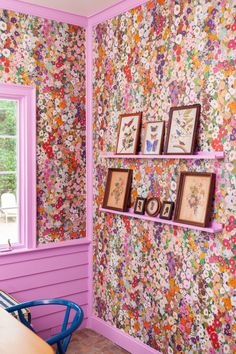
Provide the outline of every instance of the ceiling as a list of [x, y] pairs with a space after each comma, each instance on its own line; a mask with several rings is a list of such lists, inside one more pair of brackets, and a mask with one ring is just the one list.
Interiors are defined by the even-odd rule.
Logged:
[[31, 3], [31, 4], [43, 6], [54, 9], [59, 10], [78, 15], [89, 17], [94, 15], [112, 6], [113, 5], [121, 2], [121, 0], [25, 0], [25, 2]]

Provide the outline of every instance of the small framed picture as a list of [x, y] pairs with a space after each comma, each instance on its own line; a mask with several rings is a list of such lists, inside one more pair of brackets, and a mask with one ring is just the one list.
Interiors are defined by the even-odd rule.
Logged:
[[145, 211], [145, 208], [146, 198], [137, 197], [135, 204], [134, 211], [135, 215], [136, 214], [144, 215]]
[[174, 220], [177, 222], [204, 227], [209, 226], [212, 210], [212, 204], [215, 185], [215, 173], [183, 172], [180, 175], [178, 188], [176, 204], [174, 216]]
[[153, 197], [149, 199], [148, 199], [145, 206], [146, 213], [150, 216], [157, 216], [159, 212], [161, 207], [161, 203], [159, 199], [160, 198]]
[[138, 149], [140, 134], [141, 123], [142, 113], [140, 112], [138, 113], [126, 114], [120, 115], [118, 132], [116, 148], [116, 154], [126, 155], [129, 154], [136, 154]]
[[150, 154], [157, 155], [161, 154], [163, 146], [164, 135], [164, 131], [165, 123], [162, 121], [158, 121], [154, 122], [148, 122], [146, 125], [146, 129], [144, 143], [143, 154]]
[[201, 108], [201, 104], [194, 104], [194, 105], [178, 107], [171, 107], [169, 115], [169, 120], [165, 150], [165, 154], [193, 154], [195, 150], [196, 146], [197, 131], [199, 123]]
[[164, 201], [161, 208], [160, 213], [160, 218], [162, 219], [171, 220], [173, 215], [174, 207], [174, 202], [166, 201]]
[[121, 169], [109, 168], [104, 197], [103, 204], [103, 208], [105, 208], [120, 211], [127, 211], [129, 206], [131, 188], [132, 178], [132, 170], [128, 169]]

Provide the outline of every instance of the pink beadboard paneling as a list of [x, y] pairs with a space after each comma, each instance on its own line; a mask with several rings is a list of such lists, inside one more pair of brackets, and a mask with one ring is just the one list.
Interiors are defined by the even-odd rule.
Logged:
[[[44, 316], [39, 318], [35, 319], [32, 320], [32, 323], [36, 331], [38, 332], [39, 329], [43, 331], [47, 330], [47, 329], [51, 328], [49, 322], [53, 323], [53, 327], [57, 327], [61, 324], [63, 323], [63, 319], [65, 314], [63, 310], [62, 311]], [[87, 318], [87, 305], [83, 305], [80, 307], [82, 307], [84, 314], [84, 318]], [[70, 317], [70, 321], [73, 314], [73, 312]]]
[[69, 254], [78, 252], [82, 252], [87, 250], [89, 242], [83, 239], [75, 240], [55, 243], [43, 246], [39, 246], [34, 249], [30, 249], [19, 250], [7, 253], [0, 253], [0, 265], [8, 264], [12, 264], [13, 255], [14, 257], [14, 263], [21, 262], [23, 256], [25, 261], [33, 260], [37, 259], [41, 259], [42, 251], [45, 258], [51, 257], [51, 253], [53, 249], [54, 256], [64, 254]]
[[65, 257], [64, 255], [60, 255], [56, 257], [56, 263], [52, 252], [52, 256], [44, 259], [43, 263], [41, 259], [37, 259], [28, 261], [24, 261], [17, 265], [14, 263], [6, 265], [1, 266], [0, 276], [0, 280], [4, 280], [6, 276], [8, 280], [9, 278], [13, 278], [34, 274], [40, 273], [44, 273], [50, 271], [51, 269], [55, 270], [56, 269], [61, 269], [65, 267], [70, 267], [88, 263], [88, 256], [86, 251], [81, 253], [74, 253]]
[[[52, 306], [48, 305], [50, 306], [45, 306], [35, 307], [31, 308], [31, 311], [32, 317], [36, 319], [42, 317], [47, 316], [45, 315], [56, 313], [61, 311], [61, 306]], [[79, 294], [71, 295], [67, 296], [66, 299], [73, 301], [80, 304], [81, 306], [83, 305], [87, 305], [88, 303], [88, 299], [87, 292], [80, 292]]]
[[[44, 339], [46, 339], [60, 332], [61, 328], [61, 326], [57, 326], [59, 327], [54, 327], [54, 328], [42, 331], [37, 332], [40, 337]], [[86, 319], [84, 319], [80, 327], [79, 328], [80, 330], [86, 328], [87, 328], [88, 322], [88, 320]]]
[[[53, 284], [49, 286], [41, 287], [37, 288], [37, 298], [48, 298], [49, 293], [50, 294], [50, 298], [62, 298], [71, 294], [75, 294], [79, 289], [79, 292], [83, 292], [88, 290], [87, 281], [86, 277], [85, 279], [73, 281], [66, 281], [66, 279], [62, 279], [62, 282], [57, 284]], [[13, 296], [21, 301], [25, 301], [25, 297], [29, 301], [34, 300], [35, 298], [35, 287], [34, 289], [26, 290], [19, 292], [13, 292], [12, 294]]]
[[[76, 302], [84, 308], [87, 319], [88, 295], [88, 245], [75, 245], [72, 247], [36, 250], [35, 252], [20, 253], [13, 255], [5, 255], [0, 257], [0, 288], [8, 292], [18, 300], [23, 302], [24, 301], [43, 298], [66, 298]], [[60, 316], [55, 308], [38, 308], [32, 309], [32, 313], [37, 331], [45, 338], [47, 334], [54, 334], [59, 323]]]
[[1, 288], [8, 288], [8, 291], [13, 292], [33, 289], [42, 286], [46, 286], [52, 284], [57, 284], [61, 282], [61, 279], [65, 279], [69, 281], [86, 278], [88, 278], [88, 266], [87, 264], [81, 265], [74, 267], [67, 267], [58, 270], [54, 270], [53, 273], [49, 271], [45, 273], [41, 272], [33, 275], [35, 276], [32, 279], [32, 274], [25, 277], [25, 283], [22, 283], [22, 279], [20, 277], [14, 278], [14, 282], [10, 279], [5, 280], [1, 281]]

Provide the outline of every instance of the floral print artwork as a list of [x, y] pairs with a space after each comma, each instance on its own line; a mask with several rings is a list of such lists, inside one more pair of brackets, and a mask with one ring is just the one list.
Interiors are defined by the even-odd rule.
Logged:
[[190, 193], [187, 197], [187, 202], [190, 209], [193, 209], [193, 214], [196, 215], [198, 214], [198, 210], [204, 205], [202, 205], [205, 198], [206, 198], [205, 191], [204, 191], [202, 183], [199, 183], [198, 185], [190, 187]]
[[120, 203], [120, 199], [121, 197], [124, 193], [125, 184], [125, 180], [121, 177], [120, 176], [116, 182], [115, 181], [114, 187], [115, 188], [111, 189], [111, 198], [112, 196], [115, 200], [115, 203], [118, 204]]
[[38, 243], [41, 244], [85, 237], [85, 204], [86, 200], [85, 189], [86, 178], [85, 173], [86, 165], [85, 156], [86, 152], [85, 137], [85, 30], [76, 26], [27, 15], [16, 13], [12, 11], [0, 10], [0, 82], [35, 86], [37, 94], [37, 223]]
[[[187, 1], [153, 0], [98, 25], [94, 29], [93, 53], [94, 57], [94, 121], [93, 125], [94, 149], [94, 311], [98, 317], [162, 353], [230, 354], [235, 352], [233, 334], [236, 330], [233, 313], [236, 305], [233, 293], [235, 283], [235, 211], [236, 181], [235, 177], [236, 137], [235, 65], [236, 61], [236, 13], [235, 2], [231, 0], [220, 1], [192, 0]], [[108, 168], [128, 168], [133, 170], [131, 204], [139, 197], [158, 197], [163, 201], [176, 201], [177, 181], [181, 171], [211, 172], [216, 174], [214, 217], [215, 221], [224, 225], [223, 233], [212, 234], [105, 213], [99, 211], [103, 199], [107, 172]], [[119, 115], [128, 112], [143, 112], [143, 123], [164, 120], [167, 124], [170, 107], [201, 103], [201, 116], [196, 150], [207, 151], [225, 151], [224, 160], [130, 159], [103, 159], [101, 154], [115, 151]], [[144, 138], [142, 129], [142, 143]]]

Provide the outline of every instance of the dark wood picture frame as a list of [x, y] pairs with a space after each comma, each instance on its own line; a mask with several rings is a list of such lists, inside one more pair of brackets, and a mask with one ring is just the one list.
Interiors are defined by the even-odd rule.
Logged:
[[[130, 201], [130, 196], [132, 180], [132, 175], [133, 171], [131, 169], [127, 169], [109, 168], [108, 173], [103, 203], [102, 207], [108, 209], [119, 211], [123, 211], [124, 212], [128, 210]], [[117, 182], [115, 185], [116, 185], [116, 189], [111, 190], [112, 185], [114, 176], [114, 174], [118, 174], [121, 173], [124, 177], [124, 173], [128, 174], [127, 175], [126, 183], [125, 184], [123, 193], [121, 193], [122, 199], [121, 206], [119, 207], [115, 206], [114, 207], [110, 201], [111, 196], [112, 198], [112, 193], [116, 193], [118, 198], [119, 195], [118, 195], [122, 186], [117, 186]], [[114, 204], [118, 206], [118, 202]]]
[[[175, 107], [171, 107], [169, 114], [169, 119], [167, 132], [166, 141], [165, 145], [164, 152], [167, 155], [185, 155], [194, 154], [196, 148], [197, 138], [197, 133], [199, 125], [201, 110], [201, 105], [199, 104], [194, 104], [194, 105]], [[196, 111], [195, 120], [192, 132], [191, 146], [190, 146], [188, 151], [180, 151], [178, 152], [169, 150], [170, 140], [171, 131], [173, 122], [173, 115], [175, 111], [182, 111], [191, 109], [195, 107]], [[182, 127], [178, 128], [179, 129], [187, 129], [187, 125], [185, 121]], [[182, 145], [181, 144], [185, 145], [184, 144], [184, 143], [180, 141], [178, 148], [183, 149], [185, 148], [180, 146]], [[181, 130], [180, 132], [176, 130], [177, 134], [175, 135], [181, 135]]]
[[[175, 203], [170, 201], [163, 201], [162, 206], [160, 212], [160, 219], [171, 220], [172, 220], [174, 209], [174, 207]], [[165, 213], [167, 204], [169, 206], [169, 210], [167, 216]]]
[[[137, 197], [135, 202], [134, 211], [135, 214], [144, 215], [145, 211], [146, 198], [138, 197]], [[137, 209], [139, 208], [139, 203], [141, 200], [142, 204], [141, 210]]]
[[[160, 211], [161, 205], [160, 199], [156, 197], [152, 197], [152, 198], [147, 199], [145, 206], [145, 210], [148, 215], [152, 217], [154, 217], [158, 215]], [[150, 213], [149, 206], [153, 201], [157, 202], [157, 209], [156, 207], [155, 211], [151, 212]]]
[[[146, 155], [158, 155], [162, 154], [164, 141], [165, 127], [165, 122], [163, 121], [157, 121], [153, 122], [147, 122], [146, 125], [143, 147], [143, 154]], [[154, 153], [150, 152], [146, 152], [146, 150], [145, 146], [147, 138], [148, 130], [149, 125], [156, 125], [159, 124], [161, 125], [161, 137], [159, 147], [158, 152]], [[154, 140], [153, 144], [153, 146], [155, 142]]]
[[[196, 172], [181, 172], [179, 179], [177, 196], [175, 209], [174, 216], [174, 221], [181, 223], [203, 227], [208, 227], [210, 223], [212, 212], [213, 197], [215, 186], [215, 182], [216, 176], [214, 173]], [[192, 177], [199, 177], [199, 184], [203, 183], [204, 177], [209, 177], [209, 186], [207, 189], [207, 195], [205, 203], [205, 209], [203, 213], [203, 219], [201, 222], [187, 219], [188, 218], [181, 217], [182, 208], [184, 208], [184, 203], [188, 204], [188, 210], [195, 209], [196, 211], [196, 204], [198, 201], [197, 199], [203, 195], [203, 189], [197, 194], [197, 189], [196, 180], [191, 187], [191, 193], [190, 197], [185, 190], [185, 185], [187, 184], [186, 179]], [[188, 201], [187, 201], [186, 197], [188, 197]]]
[[[116, 146], [116, 152], [115, 150], [116, 155], [133, 155], [137, 154], [139, 144], [141, 128], [142, 116], [142, 112], [136, 112], [138, 113], [122, 114], [120, 115], [119, 120], [118, 132]], [[134, 142], [134, 147], [132, 151], [133, 152], [126, 152], [118, 151], [120, 138], [121, 138], [122, 120], [123, 119], [127, 117], [137, 117], [138, 121], [137, 124], [137, 128], [135, 133]]]

